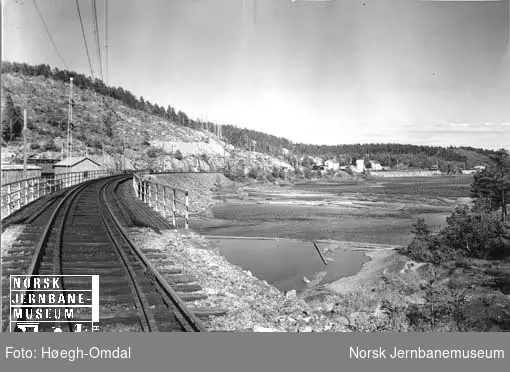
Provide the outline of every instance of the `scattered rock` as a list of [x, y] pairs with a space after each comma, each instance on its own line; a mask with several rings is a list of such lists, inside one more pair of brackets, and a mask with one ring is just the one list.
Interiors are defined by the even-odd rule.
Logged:
[[296, 292], [297, 291], [293, 289], [293, 290], [288, 291], [285, 296], [286, 298], [291, 299], [295, 299], [297, 295]]
[[275, 328], [271, 328], [259, 326], [254, 326], [253, 328], [253, 332], [281, 332], [281, 331]]

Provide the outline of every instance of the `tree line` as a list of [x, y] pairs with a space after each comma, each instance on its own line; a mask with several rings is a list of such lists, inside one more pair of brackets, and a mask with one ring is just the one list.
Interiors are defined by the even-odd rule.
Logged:
[[70, 71], [53, 68], [46, 64], [32, 65], [25, 63], [2, 61], [2, 73], [18, 73], [27, 76], [41, 76], [68, 83], [73, 76], [73, 84], [82, 89], [89, 89], [99, 94], [119, 101], [128, 107], [134, 109], [139, 110], [186, 127], [214, 132], [216, 125], [215, 123], [192, 119], [187, 114], [168, 105], [166, 109], [162, 106], [145, 99], [142, 95], [138, 98], [131, 92], [121, 87], [114, 87], [108, 86], [101, 80], [96, 78], [94, 79], [85, 75]]
[[[295, 165], [299, 165], [304, 155], [329, 159], [336, 159], [345, 165], [351, 164], [354, 159], [376, 160], [383, 166], [392, 167], [403, 165], [415, 168], [428, 168], [435, 164], [439, 166], [441, 170], [453, 173], [463, 166], [472, 166], [478, 164], [466, 164], [467, 157], [457, 152], [455, 147], [426, 146], [391, 143], [354, 144], [332, 145], [319, 145], [295, 143], [287, 139], [262, 132], [230, 125], [222, 125], [222, 136], [229, 143], [237, 147], [260, 152], [275, 156], [284, 155], [286, 160]], [[73, 84], [82, 89], [88, 89], [102, 95], [119, 101], [128, 107], [148, 113], [182, 126], [214, 132], [218, 124], [208, 121], [194, 120], [185, 113], [168, 105], [166, 109], [162, 106], [145, 99], [142, 96], [138, 98], [128, 90], [118, 87], [107, 86], [104, 82], [75, 72], [53, 68], [46, 64], [32, 65], [15, 62], [2, 62], [2, 73], [19, 73], [26, 76], [42, 76], [69, 83], [69, 78], [73, 76]], [[11, 138], [19, 134], [18, 119], [19, 115], [11, 109], [12, 124], [8, 127], [13, 129], [6, 130]], [[486, 156], [493, 154], [495, 151], [468, 147], [461, 148]], [[285, 154], [281, 153], [284, 148], [288, 150]]]
[[437, 263], [458, 259], [462, 257], [470, 257], [488, 259], [501, 259], [510, 256], [510, 225], [508, 219], [508, 208], [510, 204], [510, 155], [508, 151], [502, 149], [495, 152], [492, 165], [476, 174], [471, 185], [471, 195], [474, 201], [472, 206], [464, 205], [457, 207], [447, 219], [447, 223], [437, 235], [433, 235], [423, 218], [419, 218], [413, 226], [415, 237], [409, 246], [400, 251], [418, 261]]

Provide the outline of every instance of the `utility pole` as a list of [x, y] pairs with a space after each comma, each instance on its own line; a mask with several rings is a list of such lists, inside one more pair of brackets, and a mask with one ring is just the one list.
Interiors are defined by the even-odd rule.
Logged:
[[[103, 161], [103, 168], [106, 169], [106, 165], [105, 148], [104, 144], [105, 132], [106, 119], [105, 118], [101, 124], [102, 137], [101, 140], [102, 151]], [[106, 106], [104, 102], [104, 95], [102, 98], [102, 104], [103, 102], [101, 109], [104, 110]]]
[[23, 173], [23, 178], [26, 179], [27, 177], [27, 128], [27, 111], [25, 108], [23, 111], [24, 124], [23, 129], [23, 138], [24, 144], [23, 148], [24, 154]]
[[106, 85], [108, 85], [108, 0], [105, 0], [105, 63], [106, 81]]
[[126, 168], [125, 157], [125, 131], [123, 131], [123, 170], [124, 172]]
[[68, 117], [67, 144], [67, 157], [68, 161], [67, 168], [67, 173], [69, 173], [70, 161], [70, 159], [72, 151], [71, 141], [72, 143], [72, 134], [71, 130], [72, 122], [72, 107], [73, 85], [73, 77], [70, 77], [70, 89], [68, 113]]

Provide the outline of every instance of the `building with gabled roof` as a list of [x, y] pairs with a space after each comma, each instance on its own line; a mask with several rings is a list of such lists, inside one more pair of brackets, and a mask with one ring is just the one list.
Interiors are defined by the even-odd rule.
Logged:
[[87, 157], [71, 157], [63, 160], [55, 164], [54, 165], [54, 172], [56, 177], [68, 173], [79, 172], [83, 172], [83, 178], [88, 178], [88, 173], [92, 171], [96, 171], [101, 170], [101, 165]]

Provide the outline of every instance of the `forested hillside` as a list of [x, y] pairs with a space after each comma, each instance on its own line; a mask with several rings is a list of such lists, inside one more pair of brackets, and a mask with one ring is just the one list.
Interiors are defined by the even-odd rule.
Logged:
[[[36, 142], [33, 147], [42, 146], [49, 150], [56, 150], [54, 138], [62, 137], [67, 121], [68, 78], [73, 77], [76, 94], [74, 105], [75, 118], [72, 123], [84, 148], [98, 149], [105, 145], [111, 153], [120, 153], [126, 146], [135, 152], [140, 150], [151, 158], [157, 158], [161, 151], [150, 149], [150, 141], [161, 137], [175, 141], [209, 141], [211, 137], [200, 131], [217, 133], [218, 123], [206, 122], [190, 118], [187, 114], [168, 105], [166, 109], [161, 105], [146, 100], [121, 87], [108, 87], [100, 80], [91, 78], [81, 74], [44, 65], [32, 66], [24, 63], [2, 62], [3, 113], [2, 124], [2, 136], [5, 143], [13, 140], [21, 135], [22, 121], [21, 105], [29, 105], [30, 127], [35, 127], [37, 135], [50, 136], [42, 143]], [[228, 124], [222, 126], [222, 135], [224, 140], [237, 148], [282, 157], [294, 166], [303, 165], [303, 156], [319, 157], [325, 159], [336, 159], [343, 165], [352, 164], [355, 159], [375, 160], [388, 167], [428, 168], [437, 164], [441, 170], [451, 172], [490, 162], [489, 156], [495, 151], [465, 147], [461, 148], [399, 144], [357, 144], [317, 145], [294, 143], [288, 139]], [[131, 154], [136, 159], [138, 155]]]

